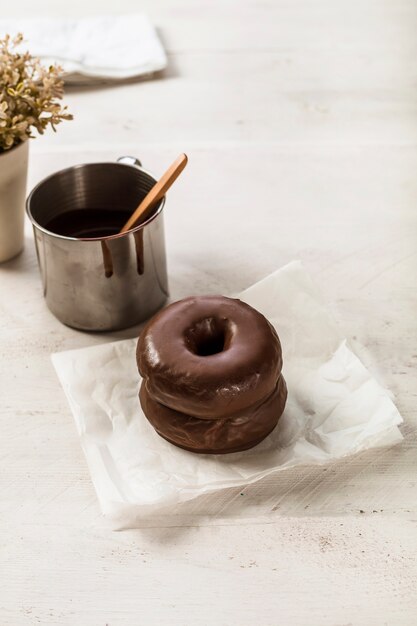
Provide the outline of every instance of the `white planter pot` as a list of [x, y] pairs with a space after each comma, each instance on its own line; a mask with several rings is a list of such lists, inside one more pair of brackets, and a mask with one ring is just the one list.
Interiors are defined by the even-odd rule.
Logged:
[[28, 162], [28, 140], [8, 151], [0, 153], [0, 264], [14, 257], [23, 249], [24, 239], [24, 211]]

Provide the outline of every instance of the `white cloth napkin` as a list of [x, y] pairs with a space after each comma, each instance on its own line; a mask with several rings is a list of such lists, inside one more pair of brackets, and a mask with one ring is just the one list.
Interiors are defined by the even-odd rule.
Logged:
[[138, 401], [139, 378], [135, 356], [136, 340], [127, 340], [84, 349], [53, 354], [53, 362], [71, 407], [103, 513], [122, 524], [132, 525], [141, 515], [163, 511], [203, 494], [230, 486], [243, 486], [280, 470], [302, 464], [320, 464], [373, 447], [397, 443], [402, 439], [398, 426], [403, 421], [387, 391], [377, 383], [360, 361], [351, 351], [325, 307], [315, 286], [299, 262], [293, 262], [242, 292], [240, 298], [261, 311], [274, 325], [281, 339], [284, 358], [284, 372], [289, 393], [285, 411], [273, 433], [252, 450], [226, 455], [199, 455], [179, 449], [158, 436], [146, 420]]
[[0, 35], [23, 33], [25, 40], [21, 45], [22, 50], [28, 49], [34, 56], [38, 56], [45, 64], [56, 62], [63, 67], [66, 81], [79, 83], [131, 78], [151, 74], [166, 67], [166, 55], [154, 28], [146, 16], [142, 14], [125, 14], [121, 15], [95, 16], [77, 19], [65, 18], [0, 19]]

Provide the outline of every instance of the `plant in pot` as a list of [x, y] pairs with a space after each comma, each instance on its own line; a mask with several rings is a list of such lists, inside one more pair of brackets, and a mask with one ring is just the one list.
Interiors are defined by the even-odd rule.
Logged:
[[60, 77], [61, 67], [55, 66], [45, 67], [27, 52], [21, 53], [17, 50], [24, 39], [20, 34], [15, 37], [6, 36], [0, 40], [0, 262], [6, 261], [17, 255], [23, 248], [24, 206], [26, 187], [28, 156], [28, 139], [32, 137], [34, 129], [41, 135], [49, 125], [54, 131], [57, 124], [72, 117], [60, 103], [63, 93], [63, 81]]

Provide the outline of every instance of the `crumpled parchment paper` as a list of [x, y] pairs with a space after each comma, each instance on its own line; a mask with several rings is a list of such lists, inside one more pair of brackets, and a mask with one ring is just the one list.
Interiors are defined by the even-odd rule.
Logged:
[[145, 418], [138, 402], [139, 379], [135, 356], [136, 340], [121, 341], [52, 355], [53, 362], [73, 413], [101, 508], [105, 515], [119, 522], [152, 513], [164, 512], [181, 503], [203, 494], [231, 486], [243, 486], [280, 470], [302, 464], [320, 464], [373, 447], [398, 443], [402, 437], [398, 428], [402, 419], [389, 394], [374, 378], [350, 349], [324, 305], [316, 287], [299, 262], [293, 262], [247, 289], [239, 297], [262, 312], [275, 327], [281, 339], [284, 358], [284, 373], [289, 393], [285, 411], [273, 433], [257, 447], [245, 452], [215, 456], [194, 454], [177, 448], [158, 436]]
[[35, 56], [40, 58], [44, 64], [58, 63], [63, 68], [65, 83], [92, 84], [116, 80], [123, 80], [152, 74], [165, 68], [167, 63], [166, 54], [156, 31], [145, 14], [95, 15], [79, 18], [37, 17], [5, 18], [0, 19], [0, 38], [7, 33], [13, 35], [22, 32], [26, 40], [20, 46], [21, 51], [29, 50]]

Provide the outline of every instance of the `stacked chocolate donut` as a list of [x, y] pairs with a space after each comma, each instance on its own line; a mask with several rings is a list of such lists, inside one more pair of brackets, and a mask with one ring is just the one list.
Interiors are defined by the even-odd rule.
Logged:
[[139, 372], [143, 378], [139, 396], [144, 413], [159, 435], [178, 446], [195, 452], [217, 454], [246, 450], [258, 444], [274, 429], [284, 409], [287, 395], [286, 385], [282, 375], [282, 354], [279, 339], [274, 329], [262, 314], [239, 300], [218, 296], [189, 297], [171, 305], [153, 317], [142, 332], [137, 347], [137, 360]]

